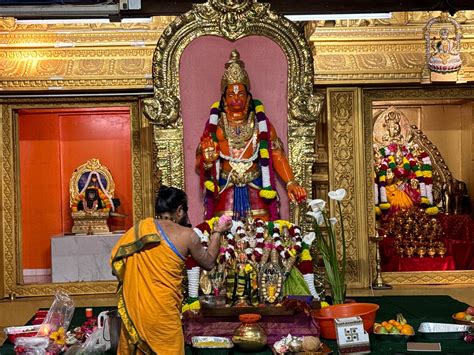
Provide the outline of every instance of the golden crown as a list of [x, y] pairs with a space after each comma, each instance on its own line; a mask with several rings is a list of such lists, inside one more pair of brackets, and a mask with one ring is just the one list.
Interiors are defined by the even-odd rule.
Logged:
[[226, 70], [223, 75], [221, 82], [221, 92], [225, 92], [226, 87], [230, 84], [244, 84], [249, 91], [250, 89], [250, 83], [248, 75], [246, 71], [244, 62], [240, 60], [240, 53], [235, 49], [231, 52], [229, 61], [225, 65]]

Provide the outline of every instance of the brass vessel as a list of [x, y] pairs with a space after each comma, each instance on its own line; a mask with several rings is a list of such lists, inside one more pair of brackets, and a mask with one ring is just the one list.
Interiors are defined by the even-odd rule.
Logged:
[[267, 336], [265, 330], [257, 323], [262, 317], [258, 314], [239, 314], [239, 320], [243, 323], [237, 327], [232, 338], [233, 343], [241, 349], [245, 351], [259, 351], [264, 348], [267, 342]]

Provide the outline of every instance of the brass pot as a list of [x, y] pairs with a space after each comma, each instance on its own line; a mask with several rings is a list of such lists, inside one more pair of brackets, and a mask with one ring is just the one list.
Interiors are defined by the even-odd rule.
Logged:
[[267, 336], [265, 330], [257, 323], [261, 318], [261, 316], [257, 314], [242, 314], [238, 316], [241, 323], [236, 329], [232, 338], [233, 343], [241, 349], [245, 351], [259, 351], [264, 348], [267, 342]]

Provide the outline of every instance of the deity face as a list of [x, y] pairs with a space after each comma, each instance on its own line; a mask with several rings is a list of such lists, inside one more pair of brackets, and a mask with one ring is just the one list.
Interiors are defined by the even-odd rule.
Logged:
[[225, 102], [229, 111], [233, 113], [239, 113], [244, 112], [248, 96], [247, 90], [243, 84], [228, 84], [225, 93]]

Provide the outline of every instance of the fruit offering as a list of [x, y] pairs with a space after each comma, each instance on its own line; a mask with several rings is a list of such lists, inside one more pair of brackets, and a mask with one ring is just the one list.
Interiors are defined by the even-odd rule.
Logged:
[[375, 334], [398, 335], [402, 335], [411, 336], [415, 334], [413, 327], [407, 323], [406, 319], [404, 318], [402, 314], [397, 314], [397, 319], [392, 319], [388, 321], [384, 321], [380, 323], [374, 323], [373, 330]]
[[469, 322], [474, 322], [474, 308], [473, 306], [469, 306], [465, 311], [458, 312], [453, 315], [453, 318], [457, 320]]

